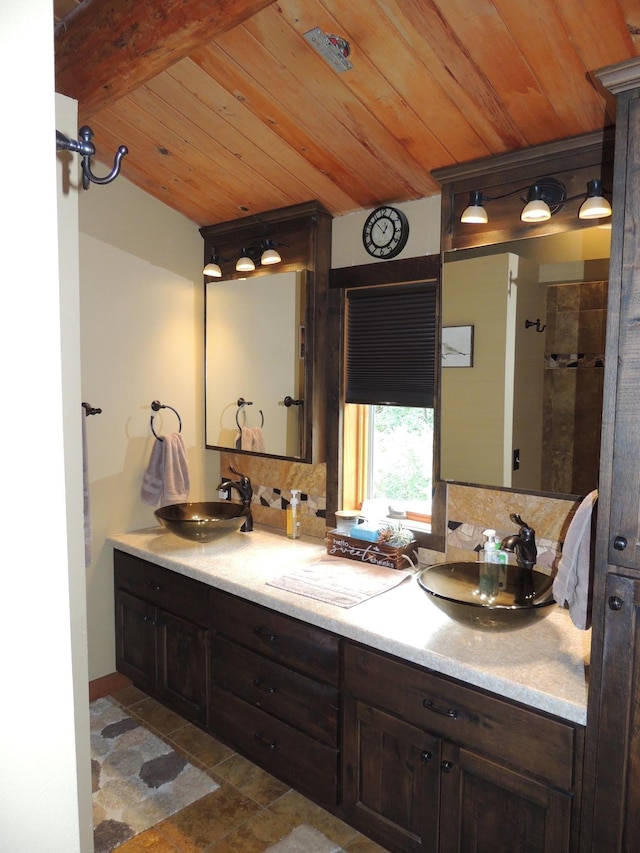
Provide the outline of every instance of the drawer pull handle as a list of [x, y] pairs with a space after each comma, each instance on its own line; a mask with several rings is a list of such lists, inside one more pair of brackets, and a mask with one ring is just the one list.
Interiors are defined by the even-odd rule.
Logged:
[[443, 772], [448, 773], [452, 771], [454, 767], [454, 763], [451, 761], [446, 760], [441, 762], [441, 768]]
[[158, 584], [150, 580], [147, 580], [146, 584], [147, 588], [148, 588], [154, 591], [159, 592], [161, 589], [161, 585]]
[[273, 634], [269, 629], [262, 627], [256, 627], [253, 632], [258, 636], [269, 641], [269, 642], [273, 642], [278, 639], [277, 635]]
[[433, 711], [433, 712], [447, 717], [453, 719], [457, 719], [458, 713], [457, 709], [448, 708], [450, 709], [439, 708], [433, 704], [433, 702], [429, 699], [425, 699], [423, 702], [423, 706], [428, 710]]
[[433, 757], [433, 752], [428, 750], [424, 750], [426, 751], [421, 752], [420, 759], [423, 764], [425, 764], [429, 762]]
[[611, 610], [616, 611], [621, 610], [624, 604], [623, 600], [618, 596], [610, 596], [608, 600], [608, 605]]
[[259, 678], [255, 678], [253, 682], [254, 686], [255, 686], [262, 691], [266, 693], [273, 694], [277, 692], [276, 688], [272, 686], [267, 684]]
[[275, 749], [277, 745], [275, 741], [268, 738], [264, 733], [259, 731], [255, 733], [254, 738], [262, 744], [270, 749]]
[[613, 546], [615, 550], [622, 551], [626, 548], [628, 543], [626, 537], [622, 536], [623, 535], [619, 535], [614, 538]]

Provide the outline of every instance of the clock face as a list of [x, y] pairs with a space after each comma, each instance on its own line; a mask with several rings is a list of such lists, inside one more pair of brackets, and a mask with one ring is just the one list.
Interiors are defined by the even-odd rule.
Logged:
[[409, 232], [409, 224], [407, 218], [403, 212], [393, 207], [385, 206], [376, 209], [370, 214], [365, 222], [363, 230], [363, 244], [368, 253], [375, 257], [388, 259], [396, 256], [404, 247], [407, 241]]

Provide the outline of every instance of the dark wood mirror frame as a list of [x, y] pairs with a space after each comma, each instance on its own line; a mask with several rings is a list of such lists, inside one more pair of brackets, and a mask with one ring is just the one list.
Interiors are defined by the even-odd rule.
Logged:
[[[489, 221], [485, 224], [465, 224], [460, 222], [461, 213], [469, 202], [469, 193], [475, 189], [493, 198], [533, 184], [540, 177], [551, 176], [563, 182], [571, 199], [585, 193], [587, 181], [598, 177], [602, 182], [605, 193], [610, 199], [613, 186], [614, 127], [600, 131], [493, 157], [433, 171], [432, 175], [442, 184], [442, 209], [441, 244], [444, 260], [446, 254], [454, 255], [456, 250], [511, 243], [515, 241], [592, 228], [599, 220], [580, 220], [577, 215], [581, 201], [577, 198], [567, 203], [546, 222], [535, 224], [521, 222], [520, 215], [523, 205], [522, 192], [486, 205]], [[505, 489], [528, 494], [547, 495], [551, 497], [575, 498], [580, 496], [518, 489]], [[487, 486], [498, 490], [506, 487]]]
[[[223, 278], [233, 279], [266, 276], [270, 273], [307, 270], [307, 306], [305, 330], [304, 423], [304, 451], [294, 461], [310, 463], [325, 462], [325, 436], [328, 366], [328, 355], [322, 331], [327, 327], [328, 297], [328, 283], [331, 259], [332, 216], [317, 200], [201, 228], [200, 232], [204, 240], [204, 265], [211, 261], [213, 250], [221, 258], [236, 258], [243, 249], [262, 240], [271, 239], [281, 244], [282, 263], [272, 267], [259, 267], [252, 273], [235, 273], [233, 262], [223, 265]], [[268, 457], [273, 455], [250, 451], [234, 450], [234, 452]]]

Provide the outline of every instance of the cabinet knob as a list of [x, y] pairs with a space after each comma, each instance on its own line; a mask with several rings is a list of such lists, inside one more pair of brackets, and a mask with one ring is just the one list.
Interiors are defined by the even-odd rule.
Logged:
[[262, 744], [270, 749], [275, 749], [277, 745], [275, 741], [267, 737], [264, 733], [259, 731], [255, 733], [254, 738]]
[[451, 761], [446, 760], [441, 762], [441, 768], [443, 772], [448, 773], [452, 771], [454, 767], [454, 763]]
[[260, 678], [253, 679], [254, 686], [264, 692], [271, 694], [275, 694], [277, 691], [275, 687], [271, 685], [267, 684]]
[[421, 762], [425, 764], [429, 762], [433, 757], [433, 755], [432, 751], [426, 750], [422, 752], [421, 753], [420, 758]]
[[613, 544], [613, 548], [618, 551], [622, 551], [626, 548], [628, 543], [626, 537], [622, 536], [623, 535], [619, 535], [614, 538]]
[[622, 599], [618, 596], [610, 596], [608, 600], [608, 605], [610, 609], [614, 611], [618, 611], [622, 609], [624, 603]]
[[258, 636], [269, 641], [270, 642], [274, 642], [278, 639], [277, 635], [273, 634], [270, 630], [262, 626], [254, 628], [254, 633]]
[[146, 585], [148, 589], [158, 592], [161, 590], [161, 586], [158, 584], [150, 580], [147, 580]]

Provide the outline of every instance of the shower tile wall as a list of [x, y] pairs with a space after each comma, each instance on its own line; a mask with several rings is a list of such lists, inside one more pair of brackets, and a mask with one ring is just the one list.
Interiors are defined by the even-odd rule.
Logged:
[[600, 427], [603, 388], [606, 315], [608, 284], [605, 280], [593, 282], [549, 285], [547, 289], [547, 306], [545, 350], [543, 453], [542, 490], [568, 494], [586, 494], [598, 480]]

